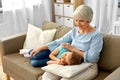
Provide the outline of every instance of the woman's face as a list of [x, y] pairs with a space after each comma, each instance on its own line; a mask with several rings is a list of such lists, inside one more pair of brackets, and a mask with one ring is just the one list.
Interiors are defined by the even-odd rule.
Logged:
[[62, 54], [61, 57], [61, 62], [65, 64], [65, 65], [69, 65], [71, 61], [72, 53], [73, 52], [66, 52]]
[[88, 27], [89, 26], [89, 22], [84, 20], [82, 20], [78, 17], [74, 17], [74, 21], [77, 27], [78, 26], [80, 29], [84, 29]]

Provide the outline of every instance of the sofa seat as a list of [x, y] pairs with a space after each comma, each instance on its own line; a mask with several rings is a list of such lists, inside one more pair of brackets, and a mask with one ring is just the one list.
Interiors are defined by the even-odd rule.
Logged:
[[[23, 80], [25, 79], [22, 79], [22, 76], [26, 76], [26, 79], [25, 80], [37, 80], [44, 72], [44, 71], [40, 69], [40, 66], [39, 68], [35, 68], [31, 66], [29, 59], [29, 58], [22, 57], [24, 56], [19, 54], [19, 53], [12, 53], [14, 54], [7, 55], [3, 57], [4, 63], [3, 62], [3, 67], [7, 68], [3, 71], [6, 73], [10, 73], [11, 77], [15, 75], [16, 75], [16, 79], [15, 78], [14, 76], [14, 79], [16, 80], [19, 80], [17, 79], [22, 80]], [[9, 64], [8, 62], [9, 60]], [[11, 68], [12, 66], [12, 70]]]
[[[36, 79], [41, 80], [41, 75], [45, 72], [39, 67], [40, 68], [35, 68], [31, 66], [29, 59], [29, 58], [22, 57], [24, 56], [19, 54], [19, 53], [12, 53], [14, 54], [7, 55], [3, 57], [4, 63], [6, 65], [2, 65], [6, 68], [4, 72], [7, 73], [12, 72], [10, 73], [12, 78], [12, 75], [16, 75], [17, 74], [16, 80], [17, 79], [23, 80], [25, 79], [21, 79], [23, 78], [21, 77], [25, 75], [27, 79], [25, 80], [29, 79], [27, 80], [38, 80]], [[94, 80], [102, 80], [110, 74], [111, 73], [101, 70], [100, 69], [99, 73]], [[11, 70], [10, 66], [11, 67], [13, 68]], [[10, 63], [7, 62], [8, 60], [9, 62]], [[8, 67], [9, 65], [10, 67]], [[15, 80], [15, 77], [14, 78]]]

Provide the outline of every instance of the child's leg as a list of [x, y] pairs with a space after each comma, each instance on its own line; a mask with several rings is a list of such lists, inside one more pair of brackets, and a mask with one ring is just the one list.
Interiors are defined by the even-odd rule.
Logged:
[[[43, 50], [41, 51], [35, 55], [31, 57], [31, 60], [38, 60], [42, 59], [49, 58], [50, 50]], [[32, 50], [31, 49], [31, 51], [32, 51]]]
[[28, 53], [30, 49], [20, 49], [20, 52], [18, 53], [23, 54], [27, 54]]
[[47, 65], [47, 62], [51, 59], [47, 59], [46, 57], [46, 59], [34, 60], [30, 60], [31, 65], [34, 67], [42, 67]]
[[32, 49], [28, 51], [29, 56], [30, 54], [31, 53], [33, 49]]
[[33, 49], [30, 49], [30, 50], [25, 53], [27, 54], [23, 54], [25, 58], [26, 57], [30, 57], [30, 54]]
[[[45, 50], [41, 51], [35, 55], [31, 57], [33, 58], [30, 58], [30, 61], [32, 65], [32, 66], [36, 67], [40, 67], [45, 66], [47, 65], [47, 61], [51, 60], [50, 59], [49, 57], [50, 51], [51, 50]], [[30, 54], [30, 53], [32, 50], [28, 53]]]

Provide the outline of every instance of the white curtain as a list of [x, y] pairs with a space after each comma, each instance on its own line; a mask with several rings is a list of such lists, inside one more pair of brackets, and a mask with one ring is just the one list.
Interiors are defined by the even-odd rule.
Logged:
[[44, 20], [48, 20], [51, 21], [52, 19], [52, 0], [2, 0], [2, 1], [3, 10], [4, 22], [0, 24], [0, 38], [3, 37], [9, 36], [12, 35], [23, 32], [26, 32], [27, 30], [27, 26], [28, 28], [27, 24], [30, 23], [39, 27], [40, 27], [42, 23]]
[[96, 26], [96, 28], [99, 28], [101, 32], [109, 34], [113, 33], [112, 32], [112, 26], [113, 22], [117, 20], [117, 14], [118, 0], [84, 0], [87, 5], [91, 6], [91, 8], [92, 8], [94, 13], [93, 20], [91, 23], [93, 26]]

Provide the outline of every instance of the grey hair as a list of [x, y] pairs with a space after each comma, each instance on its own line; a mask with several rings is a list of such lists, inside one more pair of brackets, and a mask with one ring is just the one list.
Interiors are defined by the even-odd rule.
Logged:
[[91, 22], [91, 21], [93, 17], [93, 12], [91, 8], [89, 6], [85, 5], [81, 5], [77, 7], [73, 14], [74, 17], [77, 17], [81, 19], [81, 20], [85, 20]]

